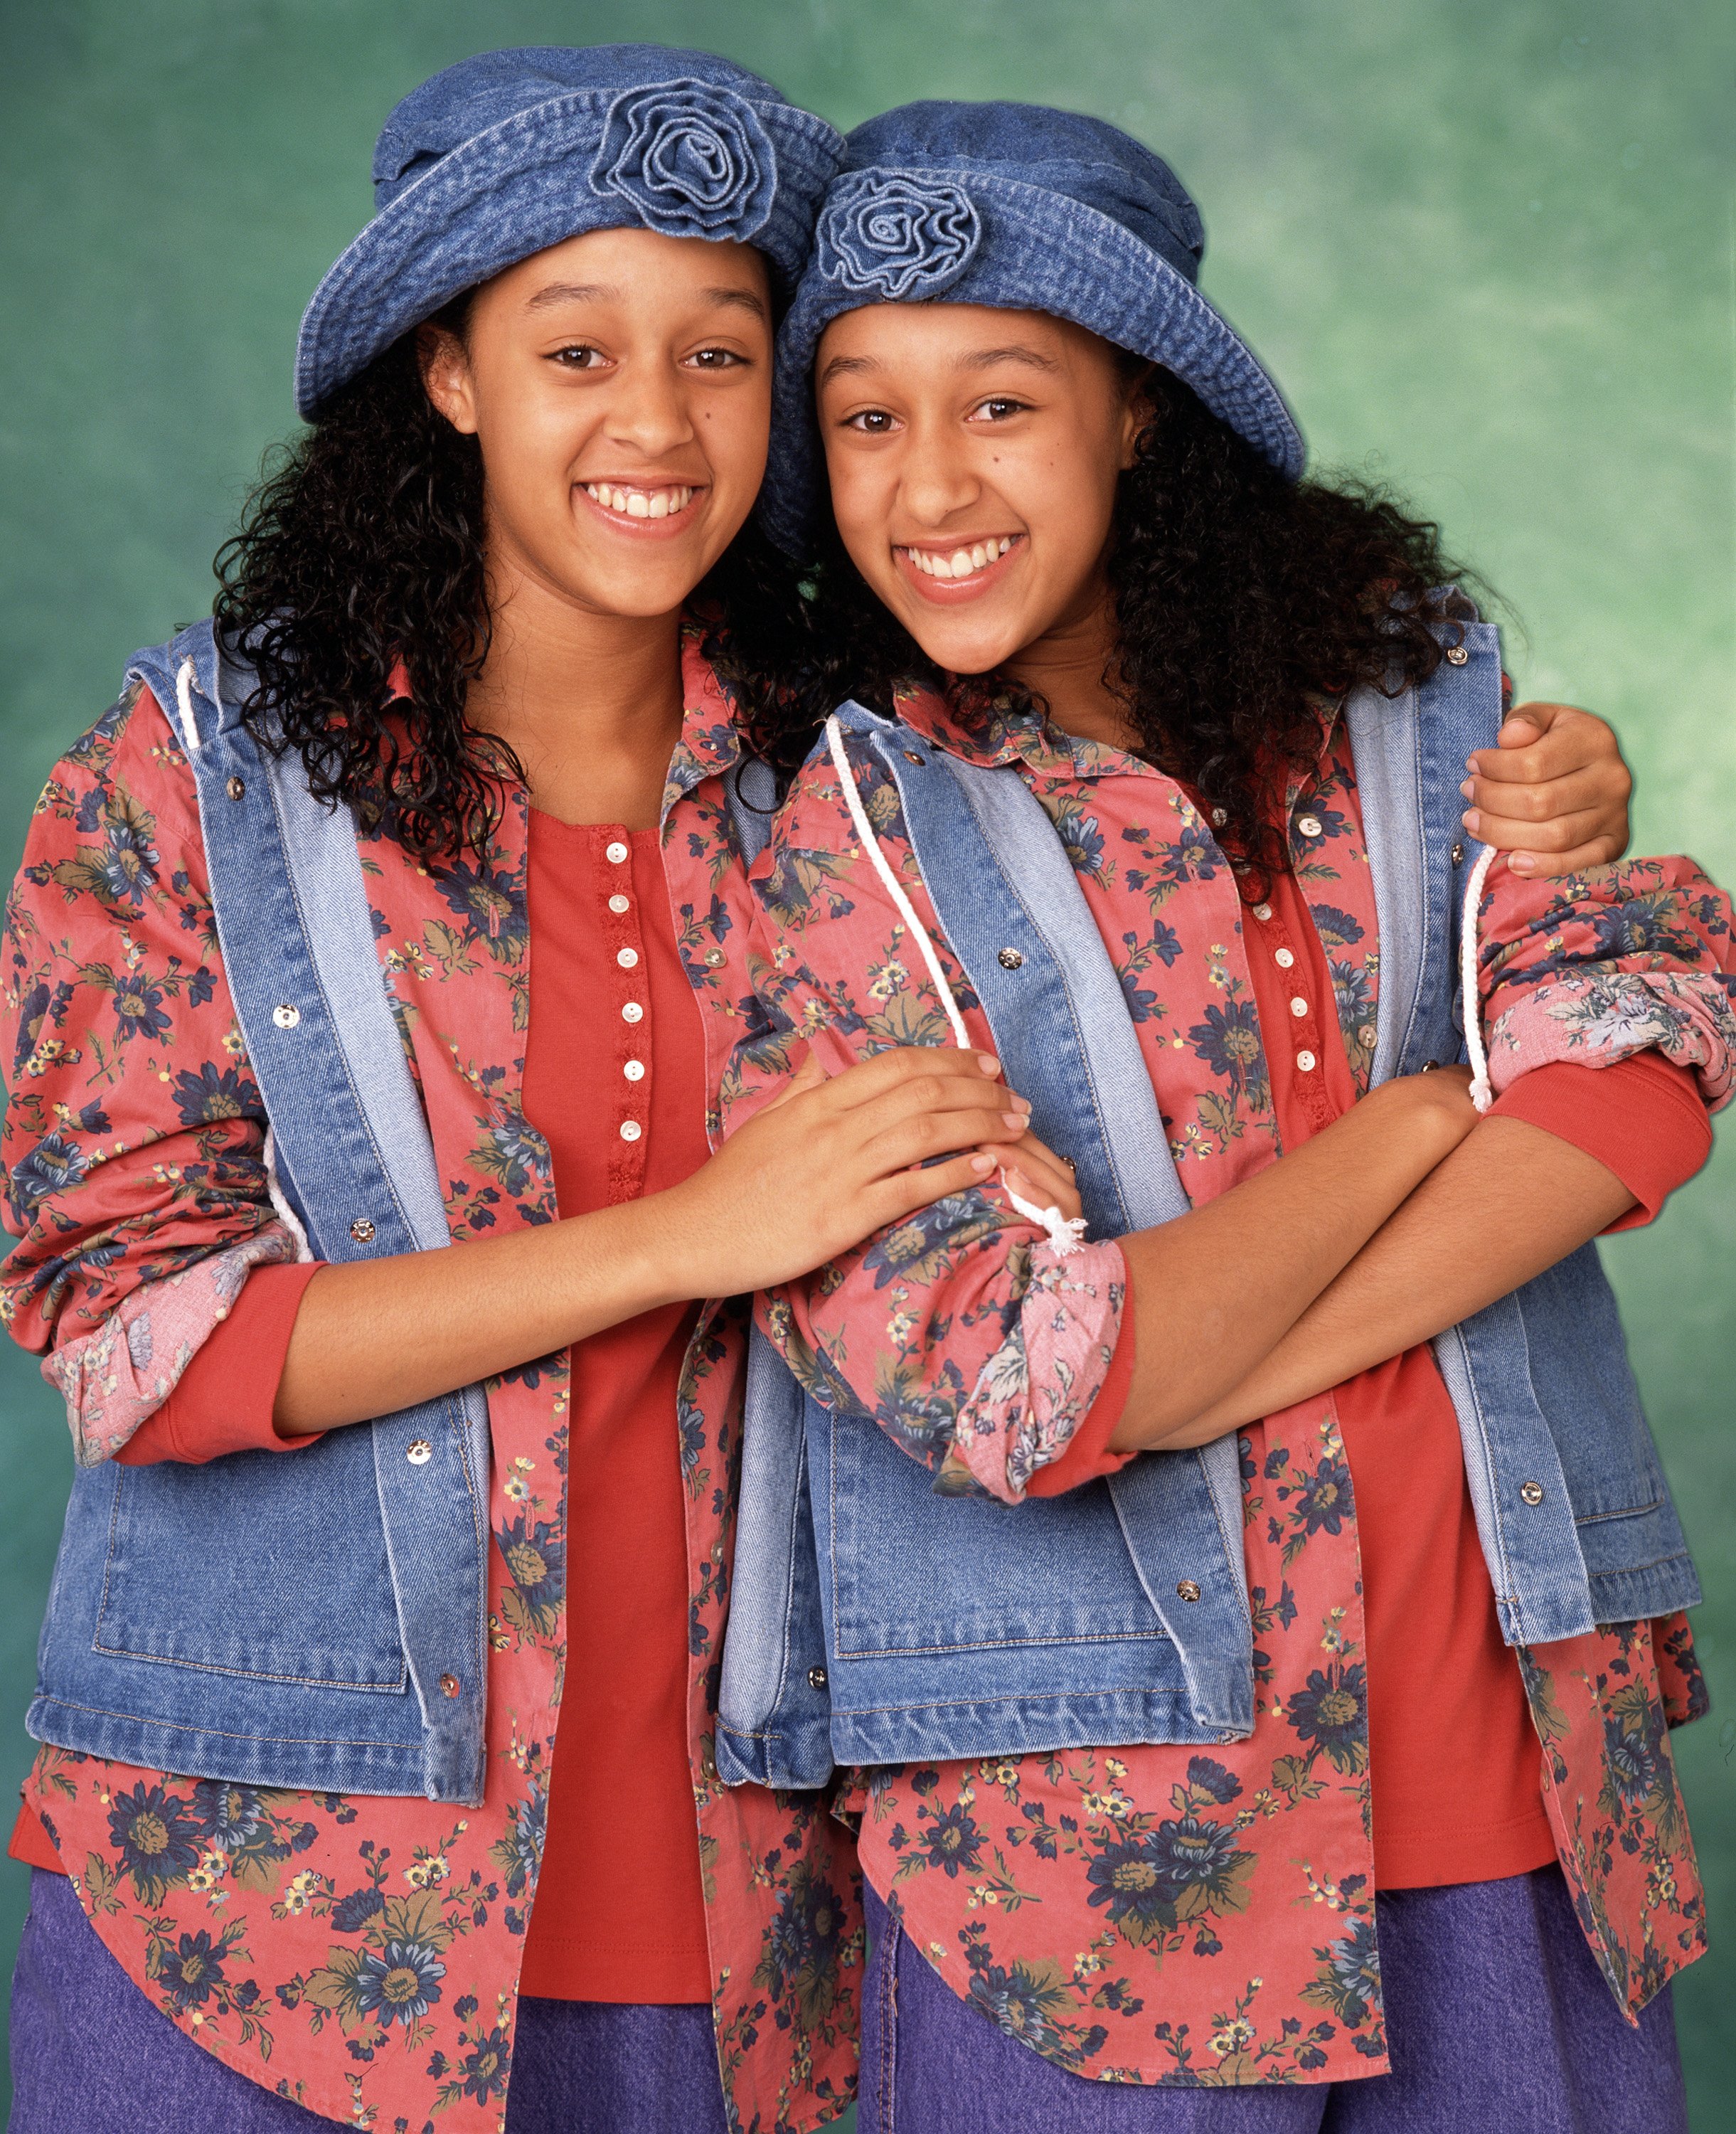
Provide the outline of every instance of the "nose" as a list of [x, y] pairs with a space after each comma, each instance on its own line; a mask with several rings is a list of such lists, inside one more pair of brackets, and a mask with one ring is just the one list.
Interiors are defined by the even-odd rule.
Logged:
[[629, 446], [649, 461], [692, 441], [697, 432], [687, 408], [681, 375], [667, 362], [654, 360], [627, 364], [610, 398], [605, 426], [611, 440]]
[[923, 526], [940, 529], [949, 518], [976, 504], [982, 491], [982, 484], [971, 464], [969, 453], [957, 447], [947, 425], [923, 426], [911, 438], [903, 471], [902, 501], [912, 518]]

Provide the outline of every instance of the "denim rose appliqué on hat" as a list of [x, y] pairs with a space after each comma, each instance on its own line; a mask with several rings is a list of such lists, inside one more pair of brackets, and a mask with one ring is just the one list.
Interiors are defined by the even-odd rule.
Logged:
[[816, 231], [815, 266], [819, 275], [867, 301], [900, 302], [937, 296], [964, 273], [976, 249], [981, 227], [970, 196], [955, 185], [930, 183], [872, 171], [848, 174], [832, 189]]
[[295, 377], [297, 408], [308, 416], [396, 340], [457, 296], [538, 251], [593, 229], [639, 225], [666, 236], [753, 243], [786, 292], [802, 272], [822, 191], [841, 162], [842, 140], [827, 123], [792, 104], [765, 80], [711, 54], [645, 45], [514, 49], [477, 56], [436, 75], [397, 106], [382, 129], [373, 160], [377, 214], [323, 279], [302, 321]]
[[734, 237], [745, 241], [760, 230], [770, 213], [776, 187], [776, 150], [750, 104], [729, 89], [682, 80], [619, 97], [610, 108], [589, 179], [599, 197], [617, 193], [634, 207], [646, 226], [665, 235], [693, 238]]
[[1282, 397], [1247, 345], [1196, 287], [1204, 235], [1196, 206], [1167, 163], [1107, 122], [1030, 104], [921, 102], [871, 119], [846, 138], [841, 172], [830, 184], [819, 214], [813, 254], [779, 336], [777, 391], [788, 418], [776, 423], [760, 511], [773, 537], [795, 553], [808, 546], [823, 495], [823, 473], [810, 390], [813, 360], [826, 326], [842, 313], [871, 303], [937, 301], [1049, 312], [1165, 366], [1189, 386], [1212, 412], [1290, 478], [1300, 474], [1305, 448]]

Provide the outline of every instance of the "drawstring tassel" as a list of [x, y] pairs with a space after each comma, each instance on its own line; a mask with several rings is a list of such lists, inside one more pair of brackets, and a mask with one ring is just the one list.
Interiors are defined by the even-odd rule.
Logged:
[[[886, 859], [863, 806], [845, 746], [841, 722], [835, 712], [825, 724], [828, 748], [856, 836], [919, 949], [944, 1011], [955, 1046], [962, 1050], [975, 1050], [931, 939]], [[1055, 1205], [1042, 1209], [1018, 1195], [1007, 1182], [1004, 1168], [998, 1176], [1014, 1211], [1044, 1229], [1058, 1257], [1070, 1257], [1079, 1250], [1087, 1226], [1083, 1218], [1066, 1219]]]
[[1478, 934], [1480, 909], [1488, 877], [1497, 855], [1493, 847], [1483, 847], [1473, 868], [1465, 892], [1460, 950], [1460, 974], [1464, 1035], [1473, 1073], [1470, 1096], [1478, 1114], [1488, 1113], [1494, 1099], [1481, 1021], [1478, 978]]

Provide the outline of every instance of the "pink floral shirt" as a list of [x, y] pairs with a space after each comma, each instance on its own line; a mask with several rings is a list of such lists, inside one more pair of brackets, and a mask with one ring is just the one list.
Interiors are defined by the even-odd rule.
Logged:
[[[134, 1769], [44, 1747], [25, 1787], [96, 1929], [132, 1978], [185, 2032], [244, 2074], [345, 2124], [495, 2134], [504, 2125], [519, 1964], [540, 1862], [564, 1653], [567, 1374], [547, 1362], [492, 1383], [491, 1627], [486, 1798], [468, 1811], [420, 1800], [278, 1792]], [[261, 1107], [218, 952], [192, 780], [172, 729], [148, 697], [115, 707], [61, 759], [41, 798], [7, 914], [4, 1034], [12, 1070], [4, 1156], [15, 1234], [0, 1311], [65, 1392], [81, 1460], [107, 1457], [155, 1409], [256, 1262], [292, 1249], [268, 1198]], [[711, 1307], [691, 1347], [678, 1403], [690, 1572], [689, 1741], [721, 2069], [740, 2126], [794, 2133], [836, 2117], [852, 2088], [860, 1919], [852, 1845], [819, 1799], [721, 1787], [711, 1758], [712, 1689], [731, 1565], [744, 1340], [740, 1308]], [[528, 994], [525, 803], [514, 794], [487, 857], [426, 868], [379, 837], [363, 853], [380, 954], [427, 1112], [454, 1238], [475, 1238], [556, 1214], [547, 1145], [520, 1104]], [[738, 753], [727, 703], [707, 663], [688, 645], [686, 722], [672, 765], [663, 844], [674, 926], [704, 1020], [712, 1088], [745, 1023], [747, 888], [729, 838], [720, 775]]]
[[[1387, 2066], [1374, 1924], [1365, 1640], [1355, 1494], [1331, 1394], [1269, 1417], [1240, 1436], [1258, 1706], [1252, 1737], [1211, 1750], [1141, 1745], [865, 1772], [845, 1808], [859, 1818], [863, 1869], [940, 1974], [1014, 2035], [1064, 2067], [1096, 2079], [1242, 2084], [1367, 2075]], [[771, 1301], [767, 1320], [800, 1376], [822, 1398], [877, 1422], [944, 1487], [1018, 1500], [1036, 1470], [1062, 1455], [1103, 1384], [1118, 1335], [1125, 1272], [1112, 1241], [1065, 1257], [992, 1189], [956, 1196], [875, 1239]], [[1280, 1152], [1266, 1046], [1292, 1040], [1259, 1026], [1238, 883], [1207, 824], [1175, 782], [1131, 756], [1018, 719], [962, 728], [939, 697], [912, 692], [899, 707], [915, 728], [973, 761], [1015, 765], [1056, 826], [1120, 976], [1184, 1187], [1196, 1205], [1251, 1176]], [[1704, 1905], [1667, 1742], [1667, 1727], [1705, 1707], [1685, 1624], [1617, 1626], [1517, 1656], [1541, 1741], [1540, 1785], [1583, 1923], [1613, 1990], [1631, 2013], [1705, 1945]], [[1685, 862], [1647, 863], [1531, 888], [1499, 872], [1483, 914], [1485, 979], [1500, 1068], [1552, 1055], [1603, 1061], [1661, 1040], [1636, 1012], [1617, 1027], [1565, 1008], [1647, 970], [1647, 1011], [1676, 1015], [1676, 1055], [1721, 1098], [1730, 1059], [1729, 903]], [[781, 1033], [745, 1044], [729, 1075], [726, 1117], [746, 1117], [810, 1045], [832, 1069], [892, 1043], [948, 1043], [948, 1026], [918, 948], [857, 839], [831, 762], [822, 753], [803, 771], [755, 869], [755, 978]], [[1317, 772], [1292, 783], [1287, 819], [1295, 870], [1330, 968], [1341, 1041], [1357, 1089], [1368, 1087], [1380, 975], [1376, 913], [1347, 734], [1327, 719]], [[944, 943], [885, 773], [856, 751], [857, 787], [890, 864], [933, 939], [973, 1042], [992, 1045], [987, 1024]]]

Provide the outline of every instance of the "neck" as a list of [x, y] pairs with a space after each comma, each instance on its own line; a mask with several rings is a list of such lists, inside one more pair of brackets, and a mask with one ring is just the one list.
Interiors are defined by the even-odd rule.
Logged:
[[466, 714], [471, 725], [497, 736], [511, 746], [525, 770], [532, 806], [570, 823], [621, 823], [632, 829], [657, 823], [666, 774], [683, 718], [679, 610], [650, 617], [624, 616], [586, 609], [529, 574], [490, 571], [493, 633], [485, 667], [467, 695]]
[[1125, 705], [1103, 678], [1115, 656], [1116, 635], [1112, 601], [1107, 585], [1098, 585], [1081, 601], [1078, 609], [1005, 664], [1005, 673], [1044, 699], [1050, 723], [1069, 734], [1112, 746], [1128, 748], [1131, 739]]

